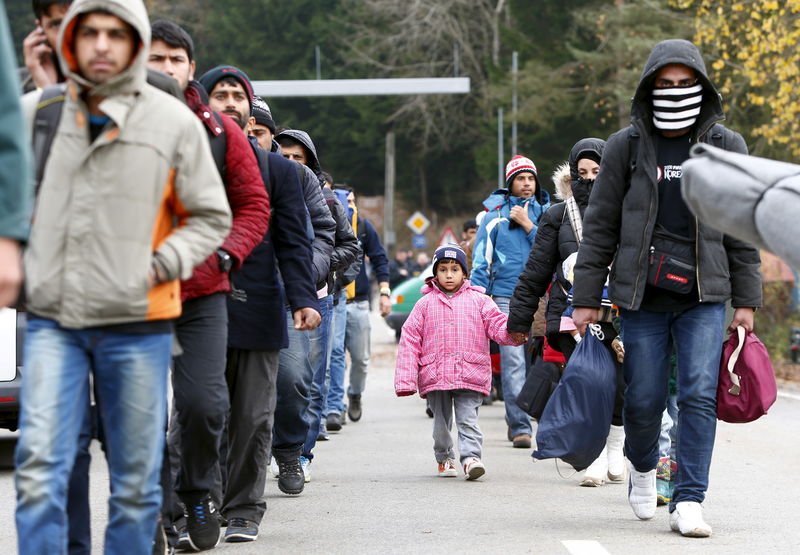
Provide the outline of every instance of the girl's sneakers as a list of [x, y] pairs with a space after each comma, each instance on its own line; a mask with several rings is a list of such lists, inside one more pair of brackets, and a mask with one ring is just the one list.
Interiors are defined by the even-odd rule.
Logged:
[[442, 462], [438, 462], [438, 476], [443, 477], [457, 477], [457, 470], [454, 459], [449, 458]]
[[470, 458], [465, 461], [464, 467], [464, 473], [467, 480], [475, 480], [479, 478], [485, 474], [485, 468], [483, 464], [479, 459], [475, 458]]

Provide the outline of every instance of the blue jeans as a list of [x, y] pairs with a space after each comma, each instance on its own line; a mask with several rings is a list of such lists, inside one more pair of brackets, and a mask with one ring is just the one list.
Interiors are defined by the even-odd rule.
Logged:
[[310, 349], [309, 358], [313, 371], [313, 375], [310, 396], [310, 401], [307, 413], [308, 431], [305, 442], [303, 455], [309, 459], [313, 459], [313, 450], [320, 432], [320, 427], [327, 396], [326, 381], [326, 373], [328, 365], [328, 339], [332, 313], [332, 295], [319, 300], [320, 311], [322, 318], [320, 326], [309, 332]]
[[667, 405], [670, 359], [674, 345], [677, 355], [678, 419], [677, 472], [675, 489], [670, 512], [677, 502], [688, 501], [703, 502], [708, 483], [708, 477], [716, 430], [716, 390], [725, 323], [725, 306], [721, 303], [703, 303], [691, 309], [678, 313], [621, 310], [625, 349], [624, 373], [627, 385], [624, 408], [625, 444], [626, 455], [637, 471], [646, 472], [655, 468], [659, 457], [658, 445], [663, 413]]
[[[532, 434], [532, 429], [530, 418], [515, 402], [525, 382], [526, 376], [526, 357], [525, 346], [500, 346], [501, 379], [506, 416], [506, 421], [510, 429], [512, 437], [522, 434]], [[504, 314], [509, 314], [510, 297], [494, 297], [494, 302]]]
[[309, 405], [309, 397], [313, 375], [313, 371], [309, 358], [310, 350], [309, 331], [295, 330], [292, 312], [286, 311], [289, 346], [280, 351], [277, 381], [277, 400], [275, 408], [272, 441], [273, 453], [278, 459], [300, 457], [308, 432], [308, 423], [306, 415]]
[[346, 367], [345, 354], [345, 339], [347, 319], [346, 290], [342, 290], [337, 295], [338, 302], [333, 306], [331, 319], [329, 348], [330, 348], [329, 364], [326, 379], [328, 392], [325, 404], [325, 415], [341, 413], [344, 409], [343, 401], [344, 391], [344, 379]]
[[164, 440], [167, 380], [172, 344], [172, 334], [126, 334], [95, 330], [72, 330], [61, 328], [55, 321], [30, 317], [25, 341], [25, 368], [21, 392], [20, 435], [16, 452], [17, 524], [19, 552], [29, 554], [65, 553], [67, 549], [67, 486], [89, 406], [89, 375], [93, 375], [100, 421], [105, 437], [110, 479], [109, 520], [105, 536], [105, 552], [111, 554], [151, 553], [161, 502], [159, 476]]

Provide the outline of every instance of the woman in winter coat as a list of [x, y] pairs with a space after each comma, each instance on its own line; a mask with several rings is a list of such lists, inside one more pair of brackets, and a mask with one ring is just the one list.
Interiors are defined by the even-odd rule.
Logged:
[[434, 420], [434, 451], [440, 477], [453, 477], [457, 475], [452, 438], [450, 433], [454, 411], [458, 434], [461, 463], [466, 479], [476, 479], [485, 473], [481, 460], [482, 436], [478, 423], [478, 411], [484, 396], [490, 392], [492, 375], [489, 348], [489, 339], [505, 345], [518, 344], [506, 330], [507, 317], [484, 293], [483, 288], [469, 284], [466, 254], [458, 246], [448, 245], [436, 250], [433, 260], [433, 276], [422, 289], [423, 297], [418, 301], [404, 324], [398, 349], [395, 377], [395, 391], [398, 396], [407, 396], [419, 391], [420, 396], [428, 399]]
[[[572, 267], [576, 259], [582, 230], [576, 234], [573, 224], [582, 229], [581, 221], [589, 202], [592, 185], [599, 170], [605, 141], [593, 138], [579, 140], [571, 150], [568, 162], [560, 166], [553, 175], [557, 197], [564, 201], [551, 207], [541, 219], [534, 246], [511, 299], [508, 326], [509, 332], [523, 332], [530, 329], [539, 301], [552, 283], [546, 318], [548, 343], [555, 348], [562, 351], [568, 360], [577, 345], [576, 330], [570, 317], [571, 311]], [[606, 481], [621, 482], [624, 478], [622, 407], [624, 384], [621, 364], [617, 363], [617, 394], [612, 424], [605, 449], [584, 474], [581, 486], [599, 486]], [[600, 323], [605, 337], [604, 341], [610, 349], [617, 334], [611, 321], [613, 310], [608, 301], [605, 305], [605, 321]]]
[[[506, 188], [498, 190], [486, 199], [483, 204], [487, 211], [479, 226], [473, 250], [472, 283], [485, 289], [487, 294], [491, 296], [502, 312], [508, 314], [510, 298], [533, 245], [541, 217], [550, 206], [548, 193], [540, 187], [536, 168], [531, 160], [522, 156], [516, 156], [506, 165]], [[530, 418], [516, 403], [516, 398], [524, 384], [526, 373], [525, 346], [510, 347], [500, 346], [501, 378], [508, 429], [508, 437], [516, 448], [531, 448], [531, 427]]]

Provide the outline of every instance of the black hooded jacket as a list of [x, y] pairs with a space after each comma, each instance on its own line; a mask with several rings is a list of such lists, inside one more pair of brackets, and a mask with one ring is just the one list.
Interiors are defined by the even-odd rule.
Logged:
[[[578, 243], [566, 211], [566, 202], [561, 202], [550, 207], [540, 221], [534, 244], [530, 252], [525, 268], [518, 281], [510, 302], [510, 310], [507, 328], [511, 332], [526, 332], [530, 329], [541, 298], [553, 283], [547, 310], [547, 334], [559, 332], [561, 315], [568, 306], [564, 290], [568, 291], [573, 286], [563, 274], [562, 262], [578, 249]], [[588, 138], [578, 142], [571, 150], [568, 163], [561, 166], [553, 175], [557, 194], [563, 201], [570, 196], [574, 197], [582, 217], [589, 203], [591, 185], [579, 179], [578, 160], [585, 157], [585, 153], [593, 153], [598, 159], [602, 158], [605, 143], [602, 139]]]
[[[623, 309], [638, 310], [644, 295], [648, 265], [648, 252], [658, 211], [657, 159], [654, 137], [657, 132], [652, 123], [651, 93], [653, 80], [659, 69], [669, 64], [678, 63], [694, 69], [705, 92], [699, 116], [690, 133], [691, 142], [714, 142], [733, 152], [747, 153], [746, 145], [742, 136], [716, 123], [724, 119], [721, 100], [708, 77], [704, 63], [697, 48], [689, 41], [674, 39], [661, 42], [655, 46], [646, 64], [632, 103], [631, 116], [632, 124], [609, 138], [584, 220], [583, 241], [575, 268], [574, 307], [600, 307], [601, 294], [609, 266], [613, 262], [609, 283], [611, 301]], [[697, 222], [696, 228], [697, 282], [700, 302], [723, 302], [731, 298], [734, 307], [757, 307], [761, 305], [760, 257], [756, 249]], [[638, 154], [632, 161], [632, 151]]]
[[333, 293], [336, 275], [343, 272], [352, 264], [360, 260], [361, 250], [357, 239], [348, 220], [346, 210], [336, 198], [332, 191], [324, 189], [324, 180], [321, 166], [315, 146], [309, 135], [302, 130], [287, 129], [277, 135], [276, 140], [285, 135], [301, 143], [309, 154], [306, 167], [306, 181], [310, 181], [310, 174], [314, 174], [323, 192], [323, 197], [336, 224], [333, 251], [330, 256], [330, 271], [327, 277], [328, 291]]

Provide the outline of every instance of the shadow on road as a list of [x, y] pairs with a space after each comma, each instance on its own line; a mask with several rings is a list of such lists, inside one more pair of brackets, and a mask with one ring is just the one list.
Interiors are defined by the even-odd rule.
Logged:
[[14, 452], [17, 440], [16, 438], [0, 438], [0, 471], [12, 471], [14, 468]]

